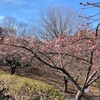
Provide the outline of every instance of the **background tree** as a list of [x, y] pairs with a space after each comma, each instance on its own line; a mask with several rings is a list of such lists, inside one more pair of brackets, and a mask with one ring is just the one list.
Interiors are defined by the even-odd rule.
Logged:
[[[19, 48], [9, 47], [11, 46], [7, 45], [6, 46], [2, 43], [7, 43], [7, 44], [11, 43], [12, 40], [12, 44], [17, 41], [14, 40], [18, 38], [19, 39], [19, 43], [18, 44], [20, 44], [20, 43], [24, 45], [23, 46], [27, 45], [27, 42], [28, 40], [29, 41], [31, 40], [29, 39], [31, 35], [30, 36], [30, 31], [34, 33], [33, 30], [33, 26], [30, 26], [30, 25], [23, 22], [19, 22], [21, 23], [17, 22], [17, 20], [15, 18], [11, 17], [6, 17], [1, 21], [0, 25], [1, 23], [1, 31], [2, 31], [0, 35], [0, 52], [1, 66], [4, 65], [9, 65], [11, 70], [11, 74], [14, 74], [15, 73], [15, 69], [19, 67], [20, 65], [20, 67], [24, 67], [29, 66], [29, 63], [31, 63], [31, 58], [27, 59], [24, 58], [32, 57], [30, 55], [29, 57], [29, 53], [27, 57], [27, 53], [25, 54], [23, 50]], [[26, 42], [26, 39], [27, 37], [27, 40]]]
[[33, 23], [33, 21], [29, 23], [22, 22], [18, 22], [16, 26], [17, 34], [19, 37], [24, 38], [28, 36], [33, 37], [35, 33], [35, 27]]
[[16, 31], [16, 27], [15, 27], [17, 22], [15, 18], [11, 17], [7, 17], [9, 16], [6, 17], [2, 20], [0, 24], [1, 24], [1, 26], [4, 31], [2, 31], [6, 34], [14, 34], [15, 36]]
[[[19, 45], [24, 44], [21, 46], [25, 46], [26, 44], [25, 40], [22, 39], [24, 38], [19, 38], [15, 36], [11, 35], [13, 36], [9, 35], [11, 36], [7, 35], [5, 40], [1, 42], [0, 47], [0, 58], [2, 62], [5, 61], [5, 65], [10, 66], [11, 72], [11, 74], [15, 74], [16, 67], [17, 68], [21, 68], [31, 66], [31, 57], [32, 57], [28, 51], [27, 53], [27, 51], [20, 48], [12, 47], [8, 44], [11, 43], [12, 44], [17, 43], [17, 45], [21, 44]], [[4, 65], [3, 62], [2, 64]]]
[[44, 38], [48, 40], [48, 39], [52, 39], [60, 37], [58, 36], [60, 35], [72, 35], [76, 33], [77, 31], [78, 33], [78, 29], [77, 27], [84, 22], [85, 22], [85, 20], [83, 21], [80, 17], [79, 19], [78, 14], [74, 13], [76, 12], [74, 11], [70, 8], [65, 8], [58, 6], [53, 6], [51, 7], [47, 10], [46, 11], [42, 11], [40, 17], [40, 26], [39, 30], [38, 34], [39, 33], [38, 37], [42, 38], [43, 40]]

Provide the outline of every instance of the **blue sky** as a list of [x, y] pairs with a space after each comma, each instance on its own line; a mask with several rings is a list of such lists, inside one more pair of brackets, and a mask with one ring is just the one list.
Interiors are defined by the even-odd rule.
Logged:
[[94, 8], [82, 10], [81, 9], [82, 6], [79, 5], [80, 2], [83, 2], [84, 3], [88, 1], [89, 2], [99, 2], [99, 0], [0, 0], [0, 19], [1, 19], [6, 16], [11, 16], [18, 19], [19, 20], [24, 21], [28, 21], [30, 19], [37, 20], [39, 16], [40, 11], [44, 9], [48, 9], [49, 6], [56, 5], [67, 7], [71, 7], [76, 10], [80, 10], [79, 11], [84, 13], [87, 14], [95, 14], [98, 10], [99, 12], [100, 8], [96, 9], [96, 7], [94, 10]]

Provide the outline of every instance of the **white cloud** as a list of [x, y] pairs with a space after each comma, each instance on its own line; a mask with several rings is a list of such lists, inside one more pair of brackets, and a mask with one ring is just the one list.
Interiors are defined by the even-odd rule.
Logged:
[[26, 9], [22, 9], [19, 11], [25, 14], [34, 13], [39, 11], [36, 9], [32, 9], [30, 10]]
[[4, 3], [10, 3], [20, 5], [22, 5], [28, 3], [24, 0], [3, 0]]
[[4, 19], [4, 16], [0, 16], [0, 20]]

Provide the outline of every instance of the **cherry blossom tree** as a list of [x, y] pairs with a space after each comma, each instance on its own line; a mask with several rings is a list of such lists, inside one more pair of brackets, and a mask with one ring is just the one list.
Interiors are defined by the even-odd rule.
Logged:
[[[82, 16], [78, 16], [87, 20], [89, 20], [89, 24], [88, 22], [87, 25], [93, 25], [94, 26], [92, 30], [94, 29], [95, 30], [96, 29], [96, 32], [97, 30], [99, 37], [100, 35], [100, 30], [99, 26], [100, 22], [100, 15], [99, 17], [100, 13], [99, 11], [100, 7], [100, 2], [95, 2], [97, 1], [92, 2], [80, 3], [81, 6], [82, 4], [83, 9], [82, 7], [83, 11], [85, 9], [92, 9], [90, 8], [94, 9], [98, 9], [97, 10], [94, 14], [86, 16], [84, 16], [80, 15]], [[100, 77], [97, 81], [98, 85], [100, 84], [99, 81], [100, 81]], [[96, 28], [97, 26], [98, 28], [99, 29], [95, 28], [95, 24], [96, 26], [97, 24]], [[91, 30], [90, 29], [90, 31], [91, 31]], [[94, 45], [94, 47], [95, 47], [95, 46]]]
[[91, 24], [93, 25], [95, 23], [96, 24], [100, 22], [100, 18], [99, 17], [100, 13], [98, 9], [100, 8], [100, 2], [94, 2], [96, 1], [92, 2], [81, 3], [79, 4], [83, 6], [82, 7], [83, 11], [85, 9], [92, 9], [90, 8], [94, 9], [92, 8], [96, 9], [95, 8], [97, 9], [97, 13], [96, 11], [93, 15], [84, 16], [80, 15], [79, 17], [85, 18], [85, 19], [90, 21], [87, 23], [88, 25]]
[[[11, 41], [6, 43], [4, 43], [12, 47], [20, 48], [27, 51], [27, 53], [29, 52], [31, 57], [36, 58], [41, 62], [48, 66], [49, 67], [58, 70], [64, 75], [68, 77], [76, 87], [78, 90], [78, 92], [76, 96], [76, 100], [81, 100], [81, 98], [83, 95], [86, 89], [95, 81], [100, 77], [99, 75], [100, 69], [100, 62], [99, 64], [100, 58], [100, 37], [98, 34], [98, 33], [99, 23], [96, 29], [96, 32], [90, 33], [86, 31], [87, 32], [83, 33], [80, 32], [74, 36], [67, 36], [59, 35], [59, 37], [52, 40], [41, 41], [37, 41], [37, 39], [28, 37], [23, 41], [22, 39], [16, 38], [12, 40], [13, 39], [8, 39]], [[76, 76], [80, 76], [78, 77], [83, 80], [83, 82], [82, 80], [83, 85], [79, 85], [81, 84], [74, 78], [75, 74]]]
[[[16, 42], [16, 43], [19, 41], [16, 40], [16, 36], [12, 35], [7, 35], [5, 39], [4, 40], [0, 42], [0, 59], [4, 59], [6, 62], [6, 64], [10, 66], [11, 71], [11, 75], [15, 74], [16, 67], [17, 68], [29, 66], [29, 63], [31, 63], [31, 59], [32, 55], [31, 57], [29, 52], [28, 54], [27, 51], [20, 48], [17, 48], [13, 46], [12, 48], [9, 44], [10, 42], [12, 44]], [[24, 43], [27, 43], [23, 40], [18, 38], [20, 41], [19, 42], [24, 44], [22, 45], [27, 45]]]
[[11, 69], [11, 74], [13, 70], [13, 74], [15, 73], [16, 65], [17, 67], [19, 62], [19, 65], [25, 67], [23, 66], [28, 66], [28, 65], [31, 61], [31, 56], [29, 56], [29, 53], [26, 53], [25, 55], [25, 50], [23, 50], [20, 48], [10, 47], [12, 46], [6, 45], [5, 47], [4, 43], [7, 44], [11, 43], [11, 41], [13, 45], [14, 42], [18, 42], [15, 40], [18, 39], [19, 43], [23, 44], [24, 46], [27, 45], [26, 37], [28, 41], [29, 38], [27, 37], [30, 37], [34, 32], [34, 27], [31, 23], [31, 25], [23, 22], [17, 22], [17, 20], [15, 18], [11, 17], [7, 17], [9, 16], [5, 17], [2, 21], [1, 19], [0, 26], [1, 26], [0, 29], [0, 51], [1, 51], [0, 53], [1, 57], [0, 56], [1, 60], [2, 63], [3, 59], [7, 62], [8, 66], [9, 64]]
[[[37, 35], [40, 40], [42, 39], [42, 41], [51, 40], [59, 38], [60, 35], [63, 36], [69, 35], [68, 36], [76, 34], [79, 30], [79, 27], [77, 27], [81, 25], [79, 24], [85, 23], [85, 20], [81, 18], [78, 17], [78, 13], [77, 13], [73, 10], [70, 8], [66, 8], [59, 6], [54, 6], [50, 7], [47, 11], [46, 9], [44, 12], [41, 12], [40, 19], [41, 19], [40, 22], [40, 26], [38, 30], [38, 33], [40, 34]], [[66, 85], [68, 81], [68, 80], [67, 76], [64, 76], [65, 86], [65, 92], [67, 92], [67, 85]]]

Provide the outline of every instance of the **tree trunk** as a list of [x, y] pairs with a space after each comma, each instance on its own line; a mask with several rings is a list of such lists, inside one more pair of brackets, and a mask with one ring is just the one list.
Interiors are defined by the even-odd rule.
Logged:
[[15, 74], [16, 66], [13, 65], [9, 68], [11, 68], [11, 75], [14, 75]]
[[65, 91], [63, 92], [67, 93], [68, 81], [67, 77], [64, 76], [64, 80], [65, 86]]
[[76, 83], [78, 81], [79, 77], [78, 75], [76, 78]]
[[78, 91], [76, 95], [75, 100], [81, 100], [82, 97], [84, 93], [84, 91]]

